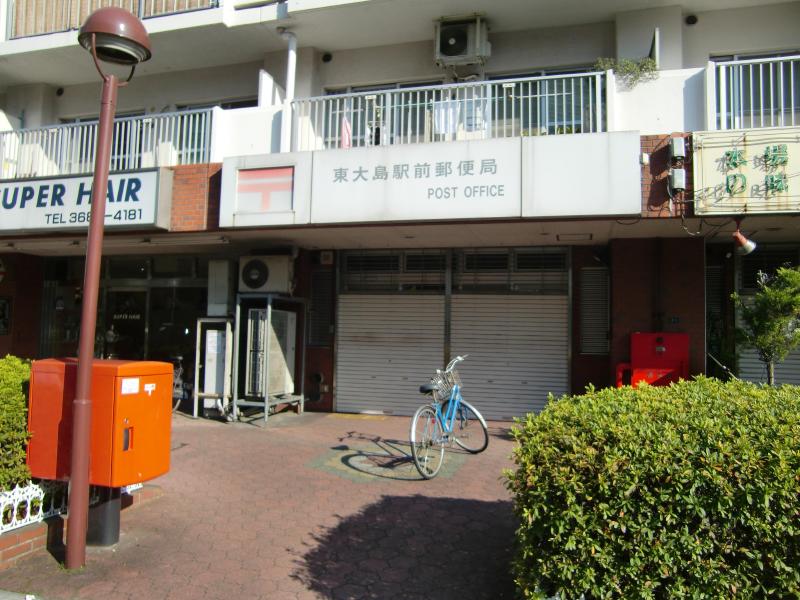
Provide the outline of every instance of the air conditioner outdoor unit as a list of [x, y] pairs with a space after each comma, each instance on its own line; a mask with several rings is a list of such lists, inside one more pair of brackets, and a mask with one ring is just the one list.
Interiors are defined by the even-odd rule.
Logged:
[[440, 66], [457, 65], [483, 64], [491, 54], [491, 46], [488, 40], [488, 28], [486, 22], [477, 16], [467, 19], [444, 19], [436, 23], [434, 52], [436, 64]]
[[293, 260], [291, 256], [285, 255], [275, 256], [251, 256], [241, 257], [239, 261], [239, 283], [238, 288], [239, 292], [261, 293], [266, 292], [290, 293], [293, 279]]
[[267, 330], [267, 309], [249, 309], [248, 314], [248, 332], [245, 394], [249, 397], [279, 396], [294, 393], [296, 315], [292, 312], [272, 309], [271, 314], [271, 328]]

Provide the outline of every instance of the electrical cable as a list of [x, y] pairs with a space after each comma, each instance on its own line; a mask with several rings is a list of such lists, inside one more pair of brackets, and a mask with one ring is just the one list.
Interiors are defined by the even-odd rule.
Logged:
[[690, 232], [686, 224], [685, 217], [682, 213], [681, 216], [681, 221], [682, 227], [687, 234], [692, 237], [702, 236], [703, 221], [701, 218], [700, 225], [699, 229], [695, 232]]
[[710, 358], [728, 374], [732, 378], [739, 381], [739, 378], [732, 372], [730, 368], [725, 365], [721, 362], [713, 355], [709, 352], [707, 352], [707, 356]]

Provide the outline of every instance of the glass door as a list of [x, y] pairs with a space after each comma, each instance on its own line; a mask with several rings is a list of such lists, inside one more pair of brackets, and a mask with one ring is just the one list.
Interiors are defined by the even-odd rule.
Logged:
[[142, 360], [146, 357], [147, 327], [147, 300], [148, 292], [144, 290], [131, 290], [109, 289], [106, 295], [106, 305], [103, 335], [104, 358], [115, 359]]

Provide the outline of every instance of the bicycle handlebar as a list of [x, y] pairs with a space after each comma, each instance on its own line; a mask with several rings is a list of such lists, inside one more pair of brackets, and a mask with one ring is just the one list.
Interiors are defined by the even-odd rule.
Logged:
[[465, 360], [465, 359], [470, 355], [466, 354], [462, 356], [457, 356], [449, 362], [445, 370], [445, 372], [450, 372], [455, 366], [458, 363]]

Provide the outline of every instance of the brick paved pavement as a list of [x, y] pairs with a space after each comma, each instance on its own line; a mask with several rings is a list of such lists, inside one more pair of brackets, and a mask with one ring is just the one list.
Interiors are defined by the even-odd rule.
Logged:
[[452, 449], [446, 470], [434, 481], [420, 481], [407, 457], [407, 418], [305, 413], [301, 416], [286, 414], [270, 420], [269, 428], [174, 417], [171, 473], [155, 481], [163, 490], [163, 496], [123, 513], [120, 544], [111, 549], [88, 549], [88, 567], [80, 572], [65, 572], [49, 554], [32, 557], [0, 575], [0, 589], [36, 594], [43, 599], [259, 599], [364, 598], [501, 599], [513, 596], [508, 567], [515, 522], [501, 476], [512, 448], [505, 424], [492, 424], [489, 450], [474, 457]]

